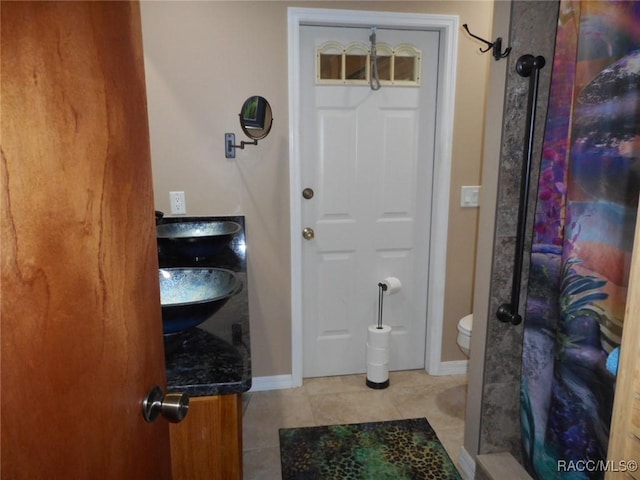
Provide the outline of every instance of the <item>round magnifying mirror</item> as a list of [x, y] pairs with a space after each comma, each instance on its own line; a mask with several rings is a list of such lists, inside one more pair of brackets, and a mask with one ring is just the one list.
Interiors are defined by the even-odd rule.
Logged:
[[271, 106], [264, 97], [258, 96], [251, 96], [245, 101], [239, 114], [241, 127], [245, 134], [249, 137], [255, 140], [259, 140], [265, 138], [269, 133], [273, 122]]

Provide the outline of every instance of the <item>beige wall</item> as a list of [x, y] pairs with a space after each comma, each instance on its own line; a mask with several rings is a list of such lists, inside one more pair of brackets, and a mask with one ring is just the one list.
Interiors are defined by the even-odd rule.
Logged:
[[[294, 6], [446, 14], [460, 15], [460, 24], [467, 23], [476, 35], [490, 37], [493, 2], [489, 1], [287, 2], [242, 2], [142, 1], [142, 15], [156, 209], [169, 213], [169, 191], [185, 191], [188, 215], [245, 215], [247, 225], [253, 376], [291, 374], [291, 324], [289, 219], [287, 21], [287, 7]], [[448, 248], [442, 357], [443, 361], [464, 359], [455, 342], [457, 320], [472, 310], [476, 234], [478, 209], [460, 209], [460, 185], [479, 185], [480, 177], [486, 80], [491, 56], [479, 54], [479, 44], [467, 36], [461, 28], [459, 42]], [[255, 93], [266, 97], [272, 105], [274, 122], [270, 136], [245, 150], [238, 150], [236, 160], [224, 158], [224, 132], [235, 132], [239, 140], [243, 137], [238, 124], [238, 112], [243, 101]]]

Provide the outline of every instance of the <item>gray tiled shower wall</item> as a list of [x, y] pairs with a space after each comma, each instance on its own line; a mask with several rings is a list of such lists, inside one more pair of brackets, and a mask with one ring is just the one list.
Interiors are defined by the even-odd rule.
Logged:
[[[517, 225], [519, 194], [527, 113], [529, 78], [521, 77], [516, 71], [516, 62], [523, 54], [543, 55], [547, 63], [540, 73], [532, 162], [531, 189], [527, 219], [530, 233], [535, 207], [535, 197], [545, 124], [555, 42], [559, 3], [555, 1], [513, 1], [512, 8], [509, 46], [513, 48], [507, 60], [507, 72], [498, 191], [489, 312], [487, 331], [479, 453], [484, 454], [508, 451], [521, 461], [520, 424], [520, 391], [523, 331], [522, 324], [515, 326], [498, 321], [495, 314], [500, 305], [510, 300]], [[520, 313], [523, 311], [527, 274], [531, 237], [528, 233], [526, 240]]]

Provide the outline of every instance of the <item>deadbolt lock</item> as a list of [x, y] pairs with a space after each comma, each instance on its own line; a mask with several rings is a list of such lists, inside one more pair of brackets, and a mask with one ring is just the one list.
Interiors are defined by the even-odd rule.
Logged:
[[314, 194], [314, 192], [312, 188], [308, 188], [308, 187], [302, 191], [302, 195], [305, 199], [309, 199], [313, 198]]

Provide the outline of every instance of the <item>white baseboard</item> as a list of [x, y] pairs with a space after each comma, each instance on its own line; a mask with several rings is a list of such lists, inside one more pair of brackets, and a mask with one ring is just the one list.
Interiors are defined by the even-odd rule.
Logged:
[[461, 474], [464, 480], [472, 480], [475, 478], [475, 474], [476, 466], [474, 458], [469, 454], [462, 445], [459, 456], [459, 462], [461, 469]]
[[431, 369], [427, 372], [431, 375], [461, 375], [467, 373], [468, 360], [459, 360], [453, 361], [441, 362], [437, 364]]
[[[255, 377], [252, 380], [252, 386], [249, 392], [252, 392], [292, 388], [295, 386], [292, 374], [284, 374], [271, 376]], [[431, 375], [459, 375], [466, 374], [468, 361], [466, 360], [441, 362], [428, 372]]]
[[252, 386], [249, 392], [285, 389], [289, 388], [293, 388], [294, 384], [292, 374], [282, 374], [284, 375], [279, 375], [259, 377], [254, 377], [252, 380]]

